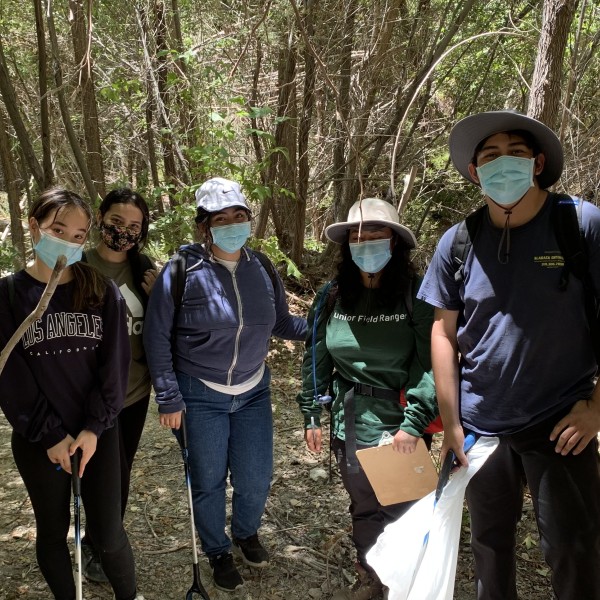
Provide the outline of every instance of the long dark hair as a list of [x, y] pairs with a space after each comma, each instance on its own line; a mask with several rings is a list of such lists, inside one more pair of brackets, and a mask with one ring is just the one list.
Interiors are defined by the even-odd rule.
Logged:
[[[394, 233], [395, 242], [391, 258], [384, 268], [380, 278], [377, 299], [381, 306], [387, 309], [395, 307], [399, 301], [404, 299], [406, 292], [410, 289], [411, 281], [416, 274], [416, 269], [410, 258], [410, 249]], [[341, 248], [342, 259], [337, 266], [337, 288], [336, 297], [340, 299], [341, 304], [345, 311], [351, 310], [355, 307], [361, 293], [364, 288], [359, 268], [353, 260], [350, 251], [348, 239], [346, 239]]]
[[[61, 188], [50, 188], [43, 192], [30, 208], [28, 215], [29, 219], [34, 218], [40, 224], [48, 219], [55, 222], [60, 213], [73, 210], [82, 210], [88, 219], [88, 227], [92, 225], [93, 215], [90, 205], [74, 192]], [[108, 281], [102, 274], [88, 265], [80, 261], [70, 266], [75, 281], [73, 301], [74, 310], [79, 311], [88, 308], [97, 308], [102, 306]]]
[[128, 261], [131, 267], [133, 279], [137, 289], [142, 294], [142, 298], [147, 298], [146, 293], [141, 286], [144, 274], [144, 269], [140, 257], [140, 253], [147, 243], [149, 230], [150, 214], [148, 205], [142, 195], [128, 188], [118, 188], [111, 191], [105, 196], [98, 209], [102, 220], [108, 211], [114, 204], [126, 204], [134, 206], [140, 210], [142, 214], [142, 221], [139, 241], [132, 248], [127, 251], [127, 255]]

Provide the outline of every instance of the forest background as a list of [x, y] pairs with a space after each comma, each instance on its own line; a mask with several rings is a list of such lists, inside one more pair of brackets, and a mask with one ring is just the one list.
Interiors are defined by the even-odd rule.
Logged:
[[440, 234], [479, 203], [479, 191], [462, 180], [448, 161], [447, 138], [451, 126], [462, 117], [484, 110], [513, 108], [542, 120], [558, 133], [565, 147], [566, 167], [559, 188], [595, 201], [599, 184], [600, 99], [599, 86], [600, 5], [597, 0], [239, 0], [96, 0], [0, 0], [0, 169], [2, 173], [0, 268], [4, 271], [21, 268], [31, 251], [24, 232], [26, 209], [42, 188], [57, 184], [81, 192], [94, 204], [111, 188], [130, 185], [147, 197], [152, 210], [151, 251], [159, 261], [192, 237], [193, 191], [211, 175], [239, 179], [253, 206], [255, 242], [298, 279], [305, 275], [328, 276], [334, 249], [323, 245], [324, 226], [343, 217], [356, 198], [377, 195], [393, 203], [420, 240], [416, 260], [423, 268]]

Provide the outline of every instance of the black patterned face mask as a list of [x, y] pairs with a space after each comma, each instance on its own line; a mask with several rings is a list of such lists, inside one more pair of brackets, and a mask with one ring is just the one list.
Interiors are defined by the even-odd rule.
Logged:
[[125, 252], [132, 248], [139, 240], [141, 236], [141, 232], [135, 233], [129, 232], [126, 227], [117, 226], [112, 224], [108, 224], [101, 222], [99, 227], [102, 242], [110, 249], [117, 252]]

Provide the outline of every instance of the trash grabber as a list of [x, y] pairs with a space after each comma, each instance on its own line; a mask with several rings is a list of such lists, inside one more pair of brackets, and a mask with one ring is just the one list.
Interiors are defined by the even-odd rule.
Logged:
[[82, 568], [81, 545], [81, 524], [80, 520], [81, 494], [81, 480], [79, 476], [80, 460], [80, 452], [79, 448], [71, 458], [72, 479], [73, 499], [74, 521], [75, 551], [75, 566], [76, 600], [83, 600], [82, 587]]
[[193, 561], [193, 583], [186, 595], [186, 600], [193, 600], [194, 594], [198, 594], [204, 600], [210, 600], [210, 597], [201, 583], [196, 540], [196, 533], [194, 517], [189, 464], [188, 457], [188, 442], [185, 415], [183, 411], [181, 420], [180, 439], [179, 438], [184, 466], [188, 503], [190, 516], [191, 534]]

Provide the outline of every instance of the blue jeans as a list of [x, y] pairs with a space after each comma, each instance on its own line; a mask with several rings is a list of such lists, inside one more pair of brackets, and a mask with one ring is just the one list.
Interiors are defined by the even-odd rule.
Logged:
[[228, 395], [213, 390], [197, 379], [182, 373], [177, 373], [178, 384], [186, 405], [186, 421], [188, 436], [188, 451], [195, 522], [204, 552], [210, 557], [229, 551], [231, 542], [225, 531], [226, 523], [226, 486], [228, 472], [233, 489], [231, 531], [234, 538], [244, 539], [256, 534], [260, 525], [270, 487], [273, 465], [273, 433], [270, 391], [270, 372], [266, 366], [263, 378], [252, 390], [240, 395]]

